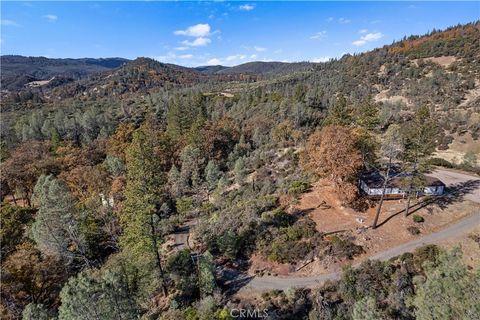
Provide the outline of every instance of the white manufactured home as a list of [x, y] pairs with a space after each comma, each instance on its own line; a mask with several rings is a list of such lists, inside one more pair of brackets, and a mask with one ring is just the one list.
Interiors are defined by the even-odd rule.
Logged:
[[[379, 172], [370, 172], [362, 176], [359, 181], [359, 186], [362, 192], [369, 197], [376, 198], [381, 197], [385, 180], [385, 179]], [[445, 191], [445, 184], [440, 180], [436, 178], [428, 176], [424, 176], [425, 182], [425, 186], [415, 192], [420, 195], [437, 196], [442, 195]], [[387, 183], [385, 191], [385, 198], [391, 199], [394, 198], [403, 198], [406, 192], [402, 187], [401, 179], [402, 175], [398, 173], [395, 177], [390, 177]]]

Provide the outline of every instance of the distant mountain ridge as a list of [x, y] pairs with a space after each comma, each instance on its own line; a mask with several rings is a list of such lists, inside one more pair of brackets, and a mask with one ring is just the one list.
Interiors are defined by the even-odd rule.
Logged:
[[250, 74], [266, 76], [274, 76], [287, 74], [296, 72], [311, 71], [316, 64], [308, 62], [292, 62], [294, 63], [271, 61], [273, 62], [254, 61], [227, 68], [222, 69], [216, 72], [218, 74]]
[[0, 57], [2, 90], [19, 90], [25, 87], [26, 84], [36, 81], [45, 81], [50, 80], [55, 77], [67, 80], [77, 80], [82, 79], [94, 73], [105, 71], [117, 68], [130, 61], [130, 60], [122, 58], [103, 58], [57, 59], [42, 57], [28, 57], [16, 55], [4, 55]]
[[311, 71], [317, 63], [305, 62], [295, 62], [289, 63], [289, 62], [267, 61], [269, 62], [261, 61], [253, 61], [238, 65], [229, 67], [220, 65], [195, 67], [194, 69], [203, 73], [208, 74], [235, 75], [233, 74], [247, 74], [261, 76], [275, 76], [298, 72]]
[[[231, 67], [219, 65], [213, 66], [201, 66], [192, 68], [171, 64], [164, 63], [148, 58], [141, 57], [134, 60], [130, 60], [122, 58], [103, 58], [55, 59], [43, 57], [28, 57], [16, 55], [5, 55], [0, 57], [2, 72], [1, 78], [3, 90], [17, 91], [34, 86], [47, 85], [51, 88], [77, 80], [91, 78], [96, 81], [103, 76], [104, 72], [113, 71], [112, 77], [123, 69], [133, 74], [140, 74], [134, 69], [146, 71], [148, 68], [159, 79], [150, 81], [144, 76], [142, 81], [152, 84], [161, 85], [160, 80], [175, 83], [188, 83], [194, 80], [204, 79], [209, 76], [214, 76], [212, 80], [239, 78], [243, 75], [266, 77], [277, 76], [296, 72], [309, 71], [313, 69], [314, 63], [304, 62], [293, 63], [279, 62], [264, 62], [260, 61], [250, 62]], [[165, 73], [162, 77], [159, 73]]]

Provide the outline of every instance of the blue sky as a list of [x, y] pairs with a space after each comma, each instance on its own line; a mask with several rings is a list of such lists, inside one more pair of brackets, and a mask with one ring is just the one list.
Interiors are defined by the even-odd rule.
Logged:
[[135, 58], [139, 56], [151, 57], [161, 61], [188, 66], [213, 64], [234, 65], [250, 61], [321, 61], [340, 57], [344, 54], [366, 51], [400, 39], [405, 35], [423, 34], [435, 28], [440, 29], [460, 23], [471, 22], [480, 19], [480, 2], [145, 2], [9, 2], [1, 1], [1, 53], [65, 58], [96, 57], [116, 57]]

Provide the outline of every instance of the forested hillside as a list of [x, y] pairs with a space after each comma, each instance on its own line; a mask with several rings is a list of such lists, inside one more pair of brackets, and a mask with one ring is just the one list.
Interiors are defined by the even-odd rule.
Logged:
[[77, 80], [85, 77], [93, 73], [116, 68], [127, 62], [127, 59], [119, 58], [91, 59], [93, 58], [75, 59], [53, 59], [42, 57], [34, 57], [12, 56], [5, 55], [0, 57], [0, 61], [2, 68], [1, 80], [2, 84], [2, 90], [17, 90], [21, 89], [27, 85], [35, 85], [34, 81], [47, 81], [53, 78], [64, 78], [68, 80]]
[[[415, 197], [414, 187], [422, 186], [423, 180], [410, 178], [427, 171], [438, 161], [478, 173], [477, 156], [467, 153], [457, 164], [434, 158], [434, 151], [449, 148], [451, 142], [467, 135], [477, 142], [480, 135], [480, 21], [421, 36], [409, 37], [379, 49], [319, 64], [252, 63], [230, 68], [217, 67], [187, 68], [144, 58], [128, 61], [121, 59], [56, 60], [2, 56], [1, 181], [1, 249], [2, 269], [0, 318], [6, 319], [231, 319], [230, 309], [248, 307], [267, 310], [273, 319], [428, 319], [448, 315], [448, 319], [478, 319], [479, 272], [467, 269], [458, 250], [447, 251], [431, 246], [386, 262], [366, 262], [358, 268], [346, 268], [341, 278], [318, 288], [265, 292], [255, 306], [232, 295], [243, 285], [237, 276], [248, 269], [253, 256], [269, 263], [296, 266], [309, 257], [328, 261], [347, 262], [365, 250], [345, 235], [326, 236], [315, 229], [315, 222], [304, 213], [291, 210], [300, 197], [321, 177], [331, 185], [342, 206], [361, 212], [374, 205], [357, 191], [358, 177], [373, 168], [390, 169], [392, 159], [412, 175], [404, 180], [409, 201]], [[25, 84], [51, 78], [67, 80], [56, 83]], [[184, 230], [191, 230], [186, 243], [177, 241]], [[446, 293], [438, 294], [440, 286]]]

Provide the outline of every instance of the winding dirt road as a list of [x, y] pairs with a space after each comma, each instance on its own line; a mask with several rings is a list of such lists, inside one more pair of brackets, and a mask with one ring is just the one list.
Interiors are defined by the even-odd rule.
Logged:
[[[429, 244], [433, 244], [467, 233], [480, 224], [480, 212], [467, 217], [460, 221], [438, 232], [427, 235], [420, 238], [392, 248], [369, 258], [371, 259], [384, 261], [407, 252], [411, 252], [417, 248]], [[336, 272], [308, 277], [276, 277], [268, 276], [252, 278], [250, 282], [240, 290], [266, 291], [269, 290], [283, 290], [292, 287], [314, 287], [328, 280], [336, 280], [340, 278], [342, 272]]]

